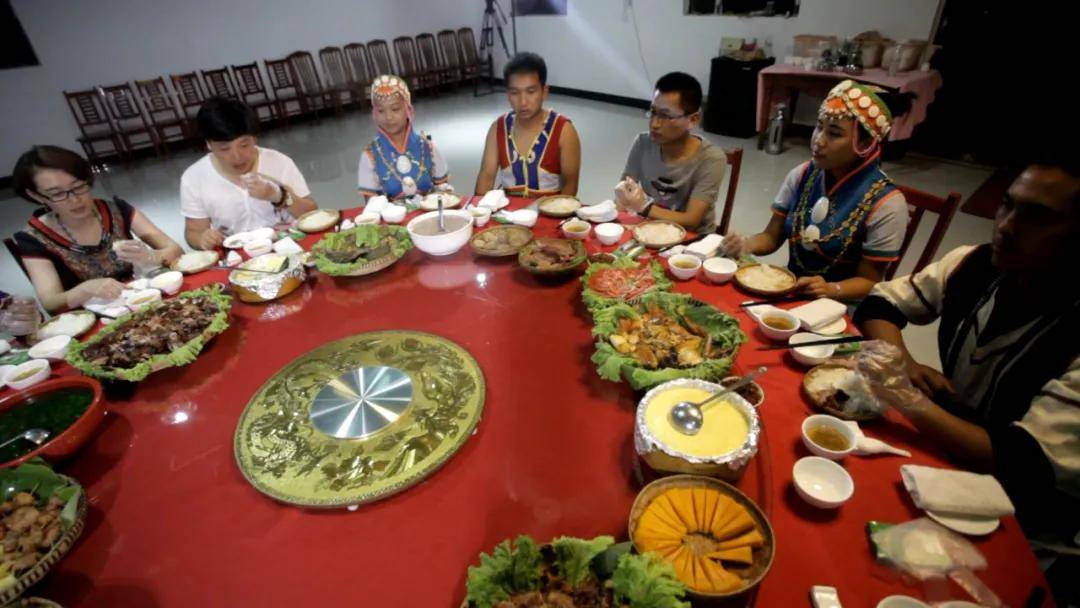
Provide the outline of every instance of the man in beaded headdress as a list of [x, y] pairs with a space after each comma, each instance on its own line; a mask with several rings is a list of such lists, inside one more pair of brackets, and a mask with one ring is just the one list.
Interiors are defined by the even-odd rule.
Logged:
[[391, 199], [406, 198], [416, 194], [423, 195], [445, 187], [448, 181], [448, 168], [444, 158], [429, 138], [414, 130], [414, 112], [408, 87], [402, 79], [394, 75], [383, 75], [376, 78], [371, 87], [372, 116], [378, 130], [375, 139], [365, 147], [360, 158], [358, 172], [358, 190], [362, 197], [384, 195]]
[[[798, 166], [788, 174], [772, 206], [774, 216], [763, 232], [749, 237], [733, 233], [726, 236], [725, 247], [729, 253], [765, 255], [774, 252], [787, 241], [789, 249], [789, 269], [799, 277], [798, 288], [807, 295], [849, 301], [862, 299], [882, 277], [889, 265], [898, 261], [908, 219], [907, 205], [903, 195], [882, 170], [880, 164], [881, 143], [888, 135], [894, 114], [878, 89], [846, 79], [833, 88], [822, 105], [811, 142], [812, 160]], [[909, 100], [899, 96], [893, 103], [899, 105]]]

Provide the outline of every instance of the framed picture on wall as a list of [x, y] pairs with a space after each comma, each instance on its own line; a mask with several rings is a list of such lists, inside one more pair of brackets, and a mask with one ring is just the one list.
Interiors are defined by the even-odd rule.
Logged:
[[512, 0], [515, 4], [516, 16], [545, 15], [567, 15], [567, 4], [568, 0]]

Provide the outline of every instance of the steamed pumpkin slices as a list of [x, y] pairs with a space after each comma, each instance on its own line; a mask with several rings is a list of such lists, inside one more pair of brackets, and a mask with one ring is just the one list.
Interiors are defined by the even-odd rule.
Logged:
[[747, 509], [728, 496], [712, 488], [672, 488], [655, 497], [645, 508], [633, 533], [633, 541], [640, 551], [656, 553], [672, 564], [679, 579], [690, 588], [701, 592], [722, 593], [734, 592], [745, 586], [746, 581], [733, 570], [753, 565], [753, 549], [764, 546], [764, 537]]

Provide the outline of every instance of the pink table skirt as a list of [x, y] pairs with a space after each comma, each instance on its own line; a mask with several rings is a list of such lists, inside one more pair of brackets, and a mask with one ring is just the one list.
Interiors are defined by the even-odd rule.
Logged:
[[901, 92], [915, 93], [911, 111], [895, 120], [888, 140], [904, 140], [910, 138], [916, 125], [925, 120], [927, 109], [943, 82], [940, 73], [934, 70], [901, 72], [891, 76], [887, 70], [878, 68], [868, 69], [861, 75], [852, 77], [840, 72], [807, 71], [800, 66], [784, 65], [774, 65], [762, 70], [758, 75], [757, 110], [757, 127], [759, 132], [765, 130], [773, 104], [790, 99], [792, 92], [797, 90], [822, 97], [838, 82], [847, 78]]

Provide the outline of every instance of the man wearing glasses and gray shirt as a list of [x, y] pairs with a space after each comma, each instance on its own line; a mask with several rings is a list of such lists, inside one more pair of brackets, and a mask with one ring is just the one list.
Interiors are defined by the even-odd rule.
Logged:
[[691, 131], [701, 123], [702, 88], [694, 76], [680, 72], [671, 72], [657, 81], [651, 106], [648, 112], [649, 131], [638, 136], [631, 147], [621, 181], [615, 188], [616, 204], [620, 209], [632, 211], [647, 219], [666, 220], [677, 223], [689, 230], [700, 233], [712, 233], [716, 229], [714, 209], [726, 166], [726, 156], [723, 150]]

